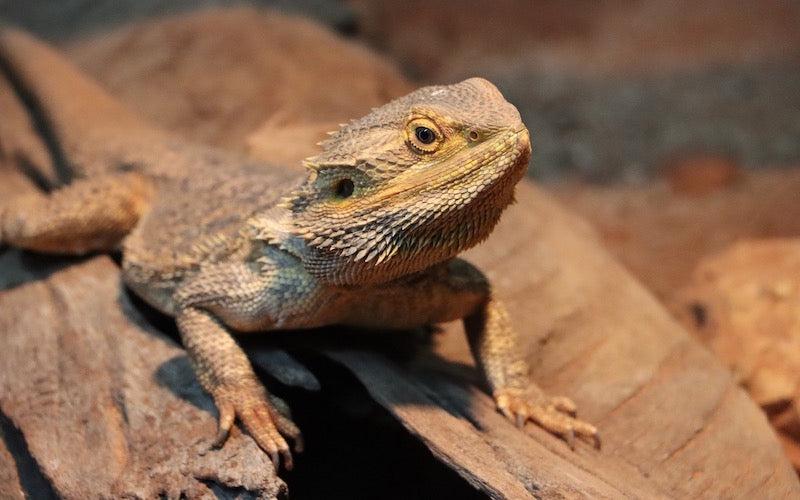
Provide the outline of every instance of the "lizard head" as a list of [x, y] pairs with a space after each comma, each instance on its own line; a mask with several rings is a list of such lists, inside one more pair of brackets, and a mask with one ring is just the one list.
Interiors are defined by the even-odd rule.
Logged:
[[322, 144], [322, 153], [305, 161], [310, 172], [304, 184], [283, 204], [291, 210], [293, 232], [305, 241], [303, 263], [307, 270], [321, 281], [339, 285], [353, 285], [385, 282], [422, 270], [452, 257], [486, 238], [497, 222], [502, 212], [513, 200], [515, 185], [524, 175], [530, 156], [529, 135], [515, 107], [506, 101], [494, 85], [480, 78], [473, 78], [454, 85], [425, 87], [374, 110], [368, 115], [344, 125]]

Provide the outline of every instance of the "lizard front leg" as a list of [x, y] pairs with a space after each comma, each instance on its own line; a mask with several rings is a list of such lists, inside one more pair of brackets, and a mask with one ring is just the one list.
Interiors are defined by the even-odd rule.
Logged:
[[575, 405], [566, 397], [548, 397], [529, 377], [529, 368], [519, 349], [517, 336], [512, 328], [507, 311], [501, 302], [492, 297], [489, 283], [479, 270], [464, 260], [455, 258], [414, 278], [374, 287], [361, 295], [346, 315], [345, 322], [366, 326], [403, 327], [462, 319], [472, 352], [489, 385], [499, 410], [521, 427], [529, 418], [547, 430], [564, 437], [572, 447], [575, 435], [591, 438], [599, 445], [597, 429], [593, 425], [574, 417]]
[[[262, 449], [268, 452], [277, 470], [281, 457], [286, 468], [291, 469], [293, 465], [292, 455], [284, 436], [294, 440], [296, 452], [302, 451], [302, 435], [288, 413], [287, 404], [269, 394], [256, 376], [246, 355], [231, 335], [229, 325], [241, 331], [269, 329], [279, 323], [282, 307], [291, 307], [293, 301], [274, 292], [274, 287], [284, 285], [289, 290], [303, 290], [277, 278], [275, 274], [264, 275], [253, 270], [243, 263], [210, 266], [191, 278], [175, 292], [177, 325], [199, 381], [212, 396], [219, 411], [219, 428], [216, 445], [224, 444], [235, 419], [239, 420]], [[280, 299], [287, 299], [283, 305]]]
[[529, 418], [550, 432], [562, 436], [573, 448], [575, 436], [590, 438], [599, 449], [600, 441], [596, 427], [585, 421], [575, 418], [576, 405], [566, 397], [548, 397], [529, 377], [529, 368], [519, 349], [516, 333], [512, 329], [507, 311], [503, 303], [492, 297], [487, 287], [486, 297], [472, 313], [464, 318], [464, 324], [471, 349], [491, 388], [497, 406], [505, 416], [514, 421], [520, 428]]
[[210, 313], [201, 309], [188, 307], [183, 309], [176, 318], [183, 342], [192, 362], [195, 372], [201, 384], [212, 396], [219, 412], [218, 433], [214, 444], [219, 447], [226, 441], [235, 419], [238, 418], [260, 447], [266, 451], [277, 469], [280, 463], [279, 454], [283, 459], [285, 467], [290, 470], [293, 465], [292, 455], [283, 434], [295, 440], [295, 451], [302, 451], [301, 433], [288, 414], [280, 411], [286, 405], [267, 392], [256, 376], [245, 354], [219, 320]]

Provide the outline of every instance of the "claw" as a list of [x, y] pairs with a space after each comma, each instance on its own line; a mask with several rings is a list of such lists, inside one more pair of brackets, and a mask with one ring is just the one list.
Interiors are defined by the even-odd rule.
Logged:
[[280, 459], [279, 455], [277, 451], [269, 451], [267, 452], [273, 465], [274, 469], [277, 473], [280, 467]]
[[212, 447], [217, 448], [221, 448], [227, 440], [229, 434], [229, 430], [225, 429], [220, 426], [214, 439], [212, 443]]
[[495, 395], [497, 406], [504, 415], [515, 423], [517, 427], [523, 427], [527, 420], [531, 420], [544, 429], [564, 439], [571, 449], [575, 449], [576, 437], [593, 441], [594, 447], [600, 449], [600, 440], [596, 427], [585, 421], [575, 418], [575, 405], [569, 398], [563, 397], [546, 398], [542, 396], [541, 391], [536, 388], [527, 392], [515, 389], [508, 389], [497, 391]]
[[277, 471], [280, 466], [280, 460], [279, 455], [283, 457], [284, 467], [289, 471], [293, 466], [293, 460], [287, 444], [275, 426], [275, 422], [268, 407], [263, 407], [258, 406], [243, 410], [240, 415], [240, 419], [257, 444], [269, 454]]
[[[283, 457], [284, 461], [284, 466], [287, 471], [291, 471], [293, 468], [293, 458], [290, 451], [287, 449], [285, 450], [281, 450], [281, 456]], [[276, 469], [277, 471], [277, 467], [276, 465]]]
[[217, 405], [220, 413], [217, 434], [212, 445], [213, 447], [218, 448], [224, 444], [230, 433], [235, 417], [233, 405], [226, 403], [218, 404]]
[[575, 450], [575, 435], [574, 430], [572, 426], [570, 426], [567, 431], [564, 437], [567, 443], [571, 450]]
[[294, 464], [291, 450], [283, 436], [293, 439], [296, 443], [294, 448], [298, 453], [304, 448], [300, 431], [291, 419], [288, 404], [274, 397], [268, 397], [262, 386], [228, 387], [223, 390], [218, 390], [214, 397], [219, 411], [219, 424], [214, 446], [221, 447], [227, 439], [237, 417], [256, 443], [269, 457], [276, 471], [280, 468], [282, 460], [285, 470], [291, 470]]
[[597, 450], [601, 450], [601, 439], [598, 432], [596, 430], [593, 436], [594, 446]]
[[570, 399], [566, 397], [560, 396], [555, 397], [551, 398], [551, 404], [559, 411], [574, 417], [577, 412], [577, 408], [574, 402]]

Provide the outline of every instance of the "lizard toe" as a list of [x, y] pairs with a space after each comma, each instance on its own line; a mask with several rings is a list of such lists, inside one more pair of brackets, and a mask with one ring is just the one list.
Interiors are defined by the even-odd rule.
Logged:
[[291, 415], [291, 410], [287, 402], [281, 398], [270, 393], [268, 396], [268, 400], [271, 406], [271, 408], [281, 415], [289, 419], [293, 418]]
[[269, 456], [276, 470], [280, 467], [281, 461], [288, 471], [293, 467], [293, 456], [284, 436], [295, 441], [295, 451], [300, 452], [303, 448], [302, 434], [291, 418], [289, 407], [284, 401], [266, 392], [261, 384], [254, 380], [248, 380], [244, 383], [223, 385], [213, 388], [214, 399], [219, 411], [219, 426], [215, 446], [222, 446], [228, 437], [236, 419], [264, 452]]
[[559, 411], [574, 417], [577, 412], [577, 407], [575, 403], [570, 399], [564, 396], [555, 396], [550, 399], [551, 405]]
[[219, 412], [218, 431], [213, 443], [213, 447], [221, 447], [226, 442], [235, 419], [235, 409], [233, 404], [229, 401], [223, 401], [225, 400], [216, 402], [217, 407]]
[[593, 441], [595, 447], [600, 449], [600, 440], [597, 428], [593, 425], [583, 420], [574, 417], [576, 407], [570, 399], [563, 397], [545, 398], [537, 397], [540, 391], [534, 391], [531, 397], [526, 397], [526, 392], [517, 390], [504, 390], [497, 393], [495, 399], [500, 410], [520, 428], [527, 420], [531, 420], [544, 429], [564, 439], [570, 447], [574, 449], [576, 437], [584, 438]]
[[239, 417], [248, 432], [262, 449], [268, 453], [276, 469], [280, 467], [281, 457], [283, 460], [284, 467], [290, 471], [293, 467], [293, 459], [287, 443], [276, 426], [270, 410], [265, 401], [263, 405], [251, 406], [247, 407], [240, 412]]
[[302, 452], [304, 445], [302, 433], [293, 421], [283, 415], [276, 415], [272, 415], [274, 423], [281, 435], [288, 437], [295, 443], [294, 448], [295, 452]]

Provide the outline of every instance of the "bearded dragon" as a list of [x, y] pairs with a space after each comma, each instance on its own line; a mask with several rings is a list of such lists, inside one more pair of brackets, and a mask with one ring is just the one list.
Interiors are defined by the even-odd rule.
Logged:
[[79, 179], [49, 194], [20, 197], [0, 206], [0, 242], [38, 251], [80, 253], [122, 247], [122, 268], [125, 284], [152, 306], [174, 317], [197, 377], [220, 411], [217, 444], [222, 445], [237, 418], [274, 463], [291, 469], [293, 461], [287, 438], [301, 451], [302, 439], [284, 404], [266, 392], [232, 333], [319, 327], [333, 324], [402, 329], [461, 318], [474, 356], [501, 412], [521, 426], [529, 419], [573, 444], [575, 435], [599, 441], [596, 427], [574, 417], [575, 405], [566, 397], [548, 397], [531, 381], [507, 312], [480, 271], [455, 255], [487, 238], [503, 212], [514, 199], [515, 186], [525, 173], [530, 155], [529, 133], [515, 109], [488, 80], [474, 78], [452, 85], [423, 87], [343, 126], [321, 144], [321, 152], [305, 161], [306, 175], [300, 180], [283, 170], [255, 164], [231, 170], [216, 156], [195, 159], [184, 175], [145, 164], [126, 165], [99, 176]]

